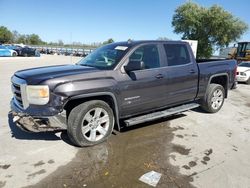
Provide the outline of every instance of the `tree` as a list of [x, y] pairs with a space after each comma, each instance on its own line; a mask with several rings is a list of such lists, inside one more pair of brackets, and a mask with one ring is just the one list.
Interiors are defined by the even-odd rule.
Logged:
[[169, 38], [165, 37], [158, 37], [157, 40], [161, 40], [165, 41], [166, 40], [171, 40]]
[[28, 42], [28, 44], [35, 45], [37, 45], [42, 44], [42, 40], [40, 38], [37, 34], [32, 34], [27, 36]]
[[217, 5], [214, 5], [208, 8], [206, 8], [192, 2], [187, 2], [176, 9], [173, 16], [172, 25], [174, 28], [174, 32], [178, 34], [182, 34], [182, 39], [198, 40], [198, 44], [197, 55], [198, 58], [210, 58], [214, 50], [224, 47], [228, 47], [229, 43], [237, 41], [241, 36], [241, 35], [247, 31], [248, 25], [239, 19], [240, 18], [235, 17], [230, 13], [226, 11], [221, 7]]
[[111, 38], [109, 39], [108, 40], [103, 42], [103, 45], [113, 43], [115, 41]]
[[27, 43], [27, 39], [26, 35], [22, 35], [24, 34], [20, 35], [18, 39], [17, 38], [17, 43], [21, 43], [19, 44], [23, 43], [21, 44], [27, 44], [28, 42]]
[[13, 41], [11, 42], [16, 43], [17, 43], [20, 36], [21, 35], [17, 32], [19, 31], [14, 30], [12, 33], [13, 37]]
[[8, 43], [13, 41], [13, 36], [11, 32], [12, 31], [9, 31], [6, 27], [2, 26], [0, 28], [0, 43]]
[[21, 34], [21, 35], [19, 34], [18, 36], [17, 43], [21, 43], [25, 44], [36, 45], [46, 44], [46, 42], [42, 41], [40, 37], [36, 34], [27, 35]]
[[62, 40], [60, 38], [58, 41], [58, 45], [61, 46], [65, 45], [64, 44]]

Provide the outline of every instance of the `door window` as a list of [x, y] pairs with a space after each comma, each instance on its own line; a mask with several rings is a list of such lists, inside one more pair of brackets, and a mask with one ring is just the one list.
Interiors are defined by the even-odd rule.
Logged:
[[190, 59], [189, 53], [187, 48], [186, 45], [182, 44], [164, 44], [164, 48], [166, 53], [168, 64], [168, 66], [173, 66], [187, 64], [191, 62]]
[[133, 53], [129, 58], [130, 61], [143, 61], [145, 65], [145, 69], [157, 68], [160, 67], [160, 63], [158, 49], [156, 45], [147, 45], [140, 47], [133, 52]]

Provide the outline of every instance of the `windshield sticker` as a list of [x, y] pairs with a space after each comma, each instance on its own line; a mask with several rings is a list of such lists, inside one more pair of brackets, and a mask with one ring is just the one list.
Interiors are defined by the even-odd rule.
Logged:
[[120, 50], [124, 51], [129, 47], [125, 46], [118, 46], [114, 49], [116, 50]]

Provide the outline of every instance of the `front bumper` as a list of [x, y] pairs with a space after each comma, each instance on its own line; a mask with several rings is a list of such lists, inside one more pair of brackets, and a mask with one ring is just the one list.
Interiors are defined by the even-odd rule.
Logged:
[[237, 75], [236, 78], [237, 81], [240, 82], [246, 82], [248, 79], [248, 77], [246, 76]]
[[31, 116], [28, 114], [24, 112], [15, 104], [14, 100], [12, 100], [11, 103], [11, 114], [13, 118], [13, 122], [20, 128], [25, 131], [32, 132], [45, 132], [59, 130], [64, 130], [67, 128], [66, 121], [66, 112], [64, 111], [53, 116], [43, 117], [42, 115], [41, 117], [37, 116]]

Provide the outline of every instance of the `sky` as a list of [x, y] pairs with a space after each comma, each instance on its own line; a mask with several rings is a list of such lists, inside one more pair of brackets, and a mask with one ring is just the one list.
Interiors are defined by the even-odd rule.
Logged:
[[[182, 37], [173, 33], [173, 28], [171, 24], [173, 14], [176, 8], [186, 2], [185, 0], [96, 0], [9, 0], [0, 0], [0, 25], [6, 26], [10, 30], [16, 30], [22, 34], [30, 34], [34, 33], [39, 35], [41, 39], [47, 42], [56, 42], [61, 39], [64, 43], [70, 43], [75, 41], [90, 44], [94, 42], [102, 42], [112, 37], [116, 41], [122, 41], [130, 39], [137, 40], [153, 40], [163, 36], [173, 40], [178, 40]], [[229, 0], [197, 0], [192, 1], [206, 7], [217, 4], [237, 17], [244, 21], [250, 26], [248, 0], [235, 1]], [[250, 30], [239, 40], [250, 40]]]

